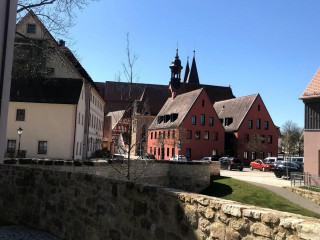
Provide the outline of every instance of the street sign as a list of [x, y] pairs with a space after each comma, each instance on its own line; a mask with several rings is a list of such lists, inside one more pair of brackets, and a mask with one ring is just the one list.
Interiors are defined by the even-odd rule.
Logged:
[[182, 149], [181, 148], [181, 146], [179, 145], [177, 145], [178, 150]]

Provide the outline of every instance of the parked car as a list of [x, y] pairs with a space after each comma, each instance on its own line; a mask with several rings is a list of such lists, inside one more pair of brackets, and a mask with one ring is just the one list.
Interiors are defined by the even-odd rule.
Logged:
[[149, 159], [156, 159], [154, 155], [149, 153], [145, 153], [144, 158]]
[[229, 169], [227, 170], [237, 169], [242, 172], [244, 165], [240, 159], [234, 158], [223, 157], [219, 159], [220, 163], [220, 168], [223, 169]]
[[219, 157], [215, 156], [211, 157], [204, 157], [199, 161], [219, 161]]
[[304, 167], [304, 157], [289, 157], [285, 160], [295, 163], [300, 167], [301, 171], [303, 171]]
[[187, 162], [187, 158], [185, 156], [181, 155], [176, 155], [174, 156], [173, 156], [168, 160], [173, 161], [180, 161]]
[[266, 160], [274, 164], [275, 166], [278, 161], [283, 161], [283, 158], [275, 157], [268, 157], [263, 160]]
[[274, 164], [268, 160], [262, 160], [258, 159], [250, 163], [250, 168], [251, 170], [258, 169], [265, 172], [265, 171], [269, 171], [274, 170]]
[[295, 163], [286, 161], [283, 161], [276, 165], [275, 170], [274, 168], [274, 173], [277, 178], [281, 178], [283, 176], [287, 176], [287, 173], [289, 178], [290, 178], [292, 172], [300, 172], [304, 171]]

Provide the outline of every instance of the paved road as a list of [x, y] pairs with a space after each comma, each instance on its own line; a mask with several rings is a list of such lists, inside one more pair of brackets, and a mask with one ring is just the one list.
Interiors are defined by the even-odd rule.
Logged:
[[255, 184], [256, 185], [261, 186], [270, 190], [274, 192], [292, 202], [312, 211], [320, 214], [320, 206], [288, 190], [283, 188], [283, 186], [291, 186], [291, 181], [284, 178], [276, 178], [273, 172], [264, 172], [257, 170], [252, 171], [248, 168], [244, 168], [243, 171], [232, 170], [232, 171], [225, 170], [221, 170], [220, 175], [223, 176], [230, 177]]

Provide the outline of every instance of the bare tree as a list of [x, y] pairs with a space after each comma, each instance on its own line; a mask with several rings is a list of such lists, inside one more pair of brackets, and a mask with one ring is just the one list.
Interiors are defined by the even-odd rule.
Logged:
[[282, 137], [281, 146], [283, 151], [287, 154], [291, 156], [297, 155], [300, 156], [303, 154], [303, 147], [304, 143], [303, 134], [303, 129], [299, 127], [298, 126], [297, 124], [291, 121], [286, 121], [282, 128]]
[[258, 134], [254, 134], [251, 140], [247, 145], [249, 150], [256, 153], [263, 152], [264, 152], [265, 147], [264, 142], [265, 142], [265, 138], [257, 135]]
[[46, 26], [49, 31], [56, 37], [68, 37], [68, 31], [75, 23], [76, 16], [75, 11], [79, 9], [82, 10], [89, 2], [94, 1], [100, 1], [98, 0], [18, 0], [17, 21], [18, 21], [29, 11], [33, 11], [41, 20]]

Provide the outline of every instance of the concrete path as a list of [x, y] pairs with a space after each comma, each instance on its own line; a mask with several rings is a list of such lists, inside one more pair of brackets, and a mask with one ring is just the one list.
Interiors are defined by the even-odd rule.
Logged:
[[268, 189], [285, 198], [289, 201], [314, 212], [320, 214], [320, 206], [288, 190], [283, 188], [283, 186], [291, 186], [291, 181], [284, 178], [276, 178], [273, 172], [264, 172], [257, 170], [252, 171], [248, 168], [245, 168], [242, 172], [235, 170], [231, 171], [225, 170], [221, 170], [220, 175], [222, 176], [231, 177], [240, 180], [249, 182], [255, 185], [263, 187]]
[[50, 240], [62, 240], [58, 238], [47, 233], [41, 231], [35, 230], [20, 226], [16, 225], [11, 225], [7, 226], [0, 226], [0, 240]]

